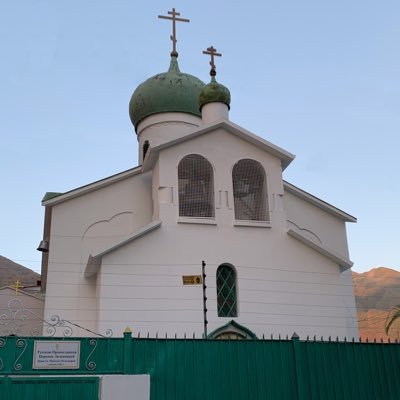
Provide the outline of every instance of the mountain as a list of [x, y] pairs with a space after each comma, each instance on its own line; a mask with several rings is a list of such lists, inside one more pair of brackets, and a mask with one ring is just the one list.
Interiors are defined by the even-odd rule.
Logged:
[[[363, 273], [359, 273], [353, 272], [353, 280], [359, 326], [360, 336], [364, 339], [388, 339], [384, 329], [385, 324], [389, 311], [395, 306], [400, 304], [400, 272], [384, 267], [379, 267]], [[400, 339], [400, 320], [392, 326], [389, 332], [390, 339]]]
[[37, 282], [40, 278], [39, 274], [21, 265], [16, 263], [5, 257], [0, 256], [0, 287], [16, 283], [17, 278], [23, 286], [32, 286], [37, 284]]

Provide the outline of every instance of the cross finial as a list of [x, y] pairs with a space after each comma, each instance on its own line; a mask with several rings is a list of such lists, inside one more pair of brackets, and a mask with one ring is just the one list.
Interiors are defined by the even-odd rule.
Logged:
[[183, 22], [189, 22], [191, 21], [189, 19], [179, 18], [176, 17], [181, 15], [180, 14], [179, 12], [176, 12], [175, 8], [172, 8], [172, 11], [168, 11], [168, 14], [172, 16], [165, 16], [159, 15], [158, 18], [172, 20], [172, 34], [170, 37], [172, 41], [173, 45], [173, 50], [172, 48], [171, 56], [176, 57], [178, 57], [178, 53], [176, 50], [176, 41], [177, 43], [176, 34], [176, 21]]
[[216, 67], [214, 61], [214, 57], [216, 56], [220, 56], [221, 58], [222, 54], [221, 53], [217, 53], [217, 48], [216, 50], [213, 46], [209, 46], [206, 51], [203, 51], [203, 54], [210, 55], [211, 59], [210, 64], [211, 68], [210, 73], [211, 77], [216, 76]]
[[18, 278], [17, 278], [13, 285], [10, 286], [15, 289], [15, 296], [18, 296], [18, 292], [20, 288], [23, 288], [23, 286]]

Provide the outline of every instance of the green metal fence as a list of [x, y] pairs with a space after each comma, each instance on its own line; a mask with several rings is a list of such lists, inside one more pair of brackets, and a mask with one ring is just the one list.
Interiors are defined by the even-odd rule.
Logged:
[[10, 378], [0, 378], [0, 400], [43, 400], [47, 399], [64, 400], [98, 400], [99, 384], [99, 379], [95, 377], [30, 377], [12, 377]]
[[[250, 400], [267, 399], [385, 399], [400, 399], [400, 345], [396, 343], [360, 343], [354, 342], [282, 340], [225, 340], [132, 338], [126, 333], [124, 338], [106, 339], [81, 338], [80, 350], [81, 354], [79, 369], [73, 371], [57, 370], [46, 371], [49, 375], [74, 374], [78, 376], [93, 374], [151, 374], [151, 400], [194, 400], [198, 399], [207, 400], [242, 399]], [[17, 377], [23, 375], [34, 376], [45, 372], [32, 369], [34, 340], [48, 340], [48, 338], [0, 338], [0, 375]], [[0, 389], [3, 384], [0, 380]]]

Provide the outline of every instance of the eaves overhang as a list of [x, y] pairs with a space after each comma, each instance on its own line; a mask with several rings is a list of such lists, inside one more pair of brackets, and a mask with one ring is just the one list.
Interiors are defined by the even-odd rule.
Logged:
[[52, 206], [93, 191], [99, 189], [141, 173], [141, 166], [136, 167], [102, 179], [83, 186], [78, 188], [76, 188], [64, 193], [61, 193], [56, 196], [51, 197], [45, 196], [42, 201], [42, 206]]
[[312, 204], [334, 216], [341, 219], [346, 222], [353, 222], [353, 223], [357, 222], [357, 218], [324, 201], [309, 193], [305, 191], [286, 181], [283, 181], [284, 185], [284, 189], [296, 196]]
[[296, 156], [264, 139], [227, 120], [222, 120], [217, 122], [207, 125], [201, 127], [189, 134], [174, 140], [162, 144], [149, 149], [142, 166], [142, 171], [145, 172], [153, 168], [158, 158], [158, 154], [160, 151], [181, 143], [185, 142], [221, 128], [237, 136], [242, 139], [255, 145], [259, 148], [280, 159], [283, 171], [292, 161]]

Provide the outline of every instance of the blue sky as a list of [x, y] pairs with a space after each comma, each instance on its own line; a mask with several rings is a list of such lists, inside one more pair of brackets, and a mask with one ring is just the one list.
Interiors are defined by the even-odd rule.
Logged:
[[137, 142], [128, 114], [129, 99], [137, 85], [150, 76], [166, 70], [169, 63], [171, 23], [156, 18], [174, 7], [192, 23], [178, 25], [178, 48], [180, 69], [208, 82], [208, 59], [201, 52], [211, 44], [224, 54], [217, 62], [218, 80], [228, 86], [232, 94], [231, 120], [258, 135], [295, 154], [297, 158], [284, 173], [285, 179], [357, 217], [358, 223], [348, 225], [350, 257], [355, 263], [354, 271], [364, 271], [376, 266], [385, 266], [400, 270], [398, 247], [400, 184], [397, 158], [400, 146], [400, 23], [400, 3], [396, 1], [345, 0], [327, 1], [261, 1], [231, 2], [206, 0], [201, 2], [175, 1], [136, 2], [131, 0], [85, 1], [18, 0], [0, 3], [0, 194], [0, 254], [38, 271], [41, 257], [36, 248], [42, 236], [44, 210], [40, 201], [46, 191], [63, 192], [130, 168], [137, 165]]

